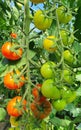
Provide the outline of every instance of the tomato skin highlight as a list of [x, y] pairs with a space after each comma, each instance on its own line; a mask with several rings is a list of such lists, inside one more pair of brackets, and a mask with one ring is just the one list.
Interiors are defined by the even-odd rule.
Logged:
[[[6, 58], [10, 60], [17, 60], [20, 59], [22, 57], [22, 48], [17, 49], [17, 53], [16, 52], [13, 52], [10, 50], [11, 48], [15, 44], [10, 42], [7, 42], [3, 44], [2, 48], [1, 48], [2, 54]], [[17, 54], [18, 53], [18, 54]]]
[[41, 10], [37, 10], [34, 15], [34, 16], [33, 20], [36, 27], [37, 28], [40, 30], [44, 30], [48, 29], [51, 25], [52, 23], [52, 19], [45, 17], [45, 16]]
[[[22, 99], [22, 97], [21, 96], [17, 96], [13, 98], [8, 102], [6, 110], [7, 109], [7, 111], [10, 116], [18, 117], [23, 114], [23, 110], [26, 110], [26, 104], [27, 104], [27, 101], [25, 100], [23, 100], [21, 105], [22, 105], [22, 109], [20, 110], [18, 108], [16, 108], [17, 103], [20, 103]], [[22, 109], [24, 109], [22, 110]]]
[[31, 109], [34, 115], [37, 119], [41, 119], [41, 120], [47, 117], [50, 113], [52, 109], [51, 106], [50, 102], [47, 100], [45, 100], [41, 102], [40, 101], [38, 102], [32, 102], [30, 106]]
[[9, 89], [13, 90], [21, 88], [24, 84], [25, 83], [25, 79], [24, 76], [20, 76], [19, 79], [23, 81], [18, 81], [17, 84], [14, 80], [14, 76], [13, 78], [14, 74], [19, 75], [20, 73], [20, 71], [16, 70], [16, 73], [12, 72], [14, 71], [7, 73], [4, 77], [4, 81], [3, 79], [4, 85], [5, 87]]

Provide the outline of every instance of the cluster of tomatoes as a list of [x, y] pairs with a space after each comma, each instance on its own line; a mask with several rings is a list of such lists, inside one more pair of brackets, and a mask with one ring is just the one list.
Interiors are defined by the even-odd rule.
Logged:
[[[49, 61], [51, 60], [45, 61], [45, 62], [41, 67], [40, 73], [44, 79], [42, 86], [40, 90], [42, 95], [51, 102], [52, 107], [58, 111], [60, 111], [64, 109], [68, 103], [69, 103], [73, 102], [76, 98], [76, 93], [72, 86], [74, 83], [74, 74], [71, 68], [75, 60], [74, 56], [71, 50], [72, 45], [75, 39], [73, 32], [67, 29], [63, 29], [65, 28], [61, 25], [65, 26], [71, 21], [73, 16], [72, 15], [71, 11], [66, 7], [62, 5], [57, 7], [56, 8], [55, 12], [56, 16], [56, 23], [57, 21], [59, 30], [58, 35], [50, 35], [46, 37], [43, 41], [43, 49], [48, 52], [48, 53], [53, 55], [54, 54], [59, 54], [61, 59], [59, 63], [55, 61]], [[44, 31], [52, 26], [53, 20], [53, 15], [45, 11], [45, 12], [41, 10], [37, 10], [34, 15], [34, 19], [33, 20], [36, 27], [37, 28], [40, 30], [44, 30]], [[37, 4], [37, 2], [33, 0], [31, 1]], [[58, 71], [57, 73], [57, 69], [61, 71]], [[47, 14], [49, 14], [48, 18], [47, 15]], [[44, 1], [41, 1], [38, 3], [42, 2]]]

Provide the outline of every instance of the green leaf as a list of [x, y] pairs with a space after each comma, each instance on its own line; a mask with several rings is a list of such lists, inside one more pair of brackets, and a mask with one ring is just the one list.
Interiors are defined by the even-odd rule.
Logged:
[[[80, 26], [81, 20], [81, 6], [80, 6], [77, 12], [77, 14], [75, 18], [75, 22], [74, 26], [76, 33], [75, 31], [75, 36], [79, 41], [80, 43], [81, 41], [81, 24]], [[76, 32], [76, 30], [77, 30], [77, 31]]]
[[58, 126], [67, 127], [70, 123], [70, 121], [66, 119], [62, 119], [55, 117], [49, 120], [53, 125]]
[[76, 92], [77, 96], [81, 96], [81, 85], [77, 90]]
[[81, 130], [81, 122], [76, 128], [77, 130]]

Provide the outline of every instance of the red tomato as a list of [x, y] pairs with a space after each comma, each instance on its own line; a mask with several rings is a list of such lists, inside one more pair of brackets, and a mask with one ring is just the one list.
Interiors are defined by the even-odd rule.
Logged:
[[22, 48], [19, 48], [15, 50], [17, 52], [11, 51], [11, 48], [16, 44], [9, 42], [5, 42], [7, 43], [4, 43], [1, 50], [4, 57], [5, 57], [10, 60], [17, 60], [21, 58], [22, 56]]
[[17, 38], [17, 34], [15, 33], [11, 33], [10, 36], [15, 39]]
[[51, 105], [49, 101], [47, 100], [45, 100], [41, 102], [40, 101], [38, 102], [32, 102], [30, 108], [31, 106], [31, 109], [34, 115], [37, 119], [41, 119], [41, 120], [47, 117], [50, 113], [52, 109], [51, 110]]
[[[13, 71], [6, 74], [4, 78], [4, 86], [7, 88], [12, 90], [21, 88], [24, 84], [25, 83], [25, 79], [24, 76], [20, 76], [19, 75], [20, 74], [20, 70], [19, 72], [17, 69], [15, 74]], [[19, 76], [19, 77], [18, 81], [16, 82], [15, 83], [15, 78], [14, 78], [15, 76], [17, 80], [18, 77]]]
[[7, 107], [7, 111], [10, 116], [14, 116], [17, 117], [21, 115], [22, 115], [24, 109], [25, 110], [26, 110], [26, 106], [27, 102], [26, 100], [21, 101], [22, 99], [22, 97], [21, 96], [17, 96], [13, 98], [8, 102]]

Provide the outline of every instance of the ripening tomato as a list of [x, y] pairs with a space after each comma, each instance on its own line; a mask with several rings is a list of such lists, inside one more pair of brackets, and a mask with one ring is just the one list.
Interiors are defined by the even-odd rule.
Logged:
[[37, 119], [41, 119], [41, 120], [47, 117], [50, 113], [52, 109], [51, 110], [51, 105], [49, 101], [47, 100], [45, 100], [41, 102], [40, 101], [38, 102], [32, 102], [30, 107], [34, 115]]
[[57, 38], [54, 36], [48, 36], [48, 37], [44, 39], [43, 44], [44, 49], [48, 51], [49, 52], [55, 52], [53, 51], [57, 50], [57, 46], [56, 41], [57, 43]]
[[1, 51], [2, 51], [3, 56], [10, 60], [17, 60], [21, 58], [22, 56], [22, 48], [15, 49], [15, 53], [14, 51], [11, 51], [11, 49], [14, 45], [15, 47], [15, 43], [7, 42], [3, 44], [2, 47]]
[[45, 100], [47, 98], [43, 96], [41, 92], [41, 90], [42, 84], [36, 84], [36, 88], [35, 86], [32, 90], [32, 94], [34, 98], [35, 101], [40, 101], [40, 102]]
[[35, 4], [42, 3], [46, 0], [32, 0], [30, 1], [34, 3]]
[[16, 33], [12, 33], [10, 34], [11, 38], [17, 39], [15, 38], [17, 38], [17, 34]]
[[66, 105], [66, 100], [62, 99], [60, 99], [52, 101], [52, 105], [54, 109], [55, 108], [58, 112], [59, 111], [63, 110], [66, 106], [67, 104]]
[[38, 28], [40, 30], [44, 30], [48, 29], [51, 25], [52, 23], [52, 19], [45, 16], [42, 10], [37, 10], [34, 15], [34, 20], [33, 18], [34, 22], [34, 23], [37, 29]]
[[70, 51], [71, 50], [65, 50], [63, 53], [64, 59], [67, 63], [68, 64], [73, 64], [74, 60], [74, 56], [73, 55]]
[[18, 76], [20, 75], [20, 71], [18, 70], [15, 71], [17, 72], [10, 71], [12, 72], [7, 73], [4, 77], [4, 81], [3, 79], [4, 85], [5, 87], [12, 90], [21, 88], [24, 84], [25, 82], [25, 77], [23, 76]]
[[13, 98], [8, 102], [7, 107], [7, 111], [10, 116], [19, 117], [21, 114], [22, 116], [23, 111], [27, 110], [26, 109], [27, 100], [26, 102], [25, 98], [22, 102], [22, 97], [21, 96], [17, 96]]
[[62, 41], [65, 46], [71, 45], [74, 41], [74, 35], [69, 32], [68, 32], [65, 30], [61, 30], [60, 33]]
[[47, 61], [49, 62], [44, 63], [41, 67], [40, 71], [42, 76], [45, 78], [52, 78], [53, 77], [54, 79], [54, 67], [57, 65], [53, 62], [51, 61]]
[[62, 23], [66, 24], [71, 21], [72, 17], [71, 11], [69, 11], [66, 7], [62, 6], [61, 6], [56, 9], [56, 10], [58, 17], [59, 22]]
[[44, 96], [51, 99], [51, 98], [58, 99], [60, 98], [60, 92], [58, 88], [57, 88], [55, 84], [54, 86], [54, 82], [53, 79], [48, 79], [44, 81], [41, 88], [41, 91]]

